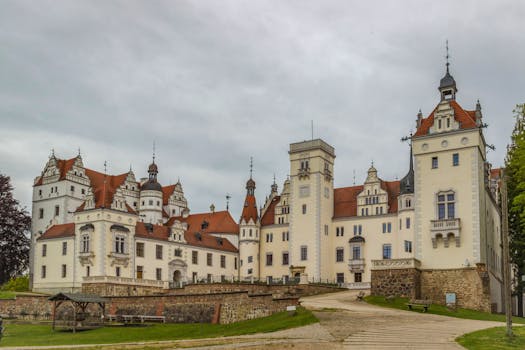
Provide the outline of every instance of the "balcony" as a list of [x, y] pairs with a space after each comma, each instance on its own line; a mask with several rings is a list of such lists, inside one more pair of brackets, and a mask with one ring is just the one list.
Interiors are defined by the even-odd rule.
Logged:
[[431, 220], [430, 229], [433, 248], [437, 248], [439, 239], [443, 239], [443, 244], [445, 248], [448, 248], [451, 241], [455, 242], [456, 247], [460, 247], [460, 218], [453, 218], [451, 219]]
[[351, 272], [360, 272], [364, 271], [365, 264], [365, 260], [363, 259], [351, 259], [348, 261], [348, 265]]
[[460, 228], [460, 219], [458, 218], [455, 218], [451, 219], [431, 220], [431, 231], [439, 231], [441, 232], [453, 230], [459, 230]]
[[345, 287], [351, 290], [357, 290], [370, 289], [371, 287], [371, 283], [369, 282], [351, 282], [343, 284], [343, 287]]
[[85, 264], [93, 265], [93, 260], [95, 256], [94, 252], [88, 251], [90, 252], [79, 252], [78, 257], [80, 262], [82, 266], [87, 265]]
[[372, 270], [386, 270], [399, 269], [416, 268], [420, 268], [420, 261], [416, 259], [412, 258], [406, 258], [404, 259], [393, 259], [373, 260], [371, 261], [372, 265]]

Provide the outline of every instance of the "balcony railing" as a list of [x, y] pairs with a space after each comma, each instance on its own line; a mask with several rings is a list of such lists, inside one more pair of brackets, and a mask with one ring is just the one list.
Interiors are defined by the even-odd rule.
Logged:
[[365, 260], [363, 259], [350, 259], [348, 262], [349, 269], [352, 271], [363, 271], [364, 269], [365, 264]]
[[413, 268], [420, 268], [420, 261], [416, 259], [412, 258], [406, 258], [404, 259], [395, 259], [373, 260], [371, 261], [372, 265], [372, 270], [398, 269]]
[[460, 228], [460, 219], [458, 218], [454, 218], [450, 219], [432, 220], [431, 221], [431, 231], [446, 231], [459, 230]]
[[369, 282], [351, 282], [343, 285], [343, 287], [345, 287], [352, 290], [369, 289], [371, 288], [371, 283]]

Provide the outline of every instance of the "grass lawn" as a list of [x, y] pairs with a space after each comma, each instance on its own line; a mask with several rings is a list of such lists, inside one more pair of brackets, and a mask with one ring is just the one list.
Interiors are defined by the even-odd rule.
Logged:
[[0, 347], [5, 346], [65, 345], [80, 344], [103, 344], [129, 342], [154, 341], [188, 339], [207, 338], [269, 332], [296, 327], [318, 322], [317, 318], [309, 311], [299, 307], [295, 316], [290, 316], [285, 312], [276, 313], [272, 316], [225, 325], [201, 324], [156, 324], [142, 328], [122, 327], [105, 327], [87, 331], [82, 331], [77, 333], [57, 331], [53, 332], [50, 325], [39, 325], [4, 323], [4, 336], [0, 341]]
[[525, 327], [513, 327], [514, 338], [508, 339], [506, 336], [506, 327], [499, 327], [473, 332], [459, 337], [455, 340], [461, 345], [470, 350], [490, 350], [525, 349]]
[[[472, 310], [459, 308], [455, 311], [449, 310], [447, 307], [435, 304], [432, 304], [428, 309], [427, 313], [467, 319], [479, 320], [496, 321], [505, 322], [505, 315], [498, 314], [494, 314]], [[384, 296], [368, 296], [364, 298], [366, 302], [375, 305], [403, 310], [408, 310], [406, 303], [408, 302], [408, 298], [395, 298], [390, 302], [385, 300]], [[513, 323], [520, 324], [525, 324], [525, 318], [517, 317], [513, 317]], [[422, 312], [422, 308], [416, 308], [413, 312]]]
[[0, 299], [12, 299], [14, 298], [16, 294], [15, 292], [5, 291], [0, 291]]

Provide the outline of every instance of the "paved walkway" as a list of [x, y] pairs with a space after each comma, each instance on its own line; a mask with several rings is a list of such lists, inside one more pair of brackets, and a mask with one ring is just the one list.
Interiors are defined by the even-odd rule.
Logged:
[[[457, 336], [477, 330], [497, 326], [503, 326], [504, 323], [485, 321], [467, 320], [414, 312], [383, 308], [356, 301], [356, 293], [350, 291], [301, 298], [302, 305], [312, 310], [319, 319], [320, 323], [277, 332], [233, 337], [165, 342], [108, 346], [108, 349], [135, 348], [143, 348], [174, 349], [178, 348], [201, 349], [243, 349], [248, 350], [271, 349], [302, 349], [306, 350], [323, 349], [372, 349], [376, 350], [389, 349], [437, 349], [441, 350], [464, 349], [453, 341]], [[62, 348], [74, 348], [70, 346]]]

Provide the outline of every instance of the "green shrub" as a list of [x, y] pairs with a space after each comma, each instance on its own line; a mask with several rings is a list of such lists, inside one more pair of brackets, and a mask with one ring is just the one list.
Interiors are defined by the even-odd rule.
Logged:
[[27, 276], [21, 276], [13, 278], [12, 278], [1, 287], [0, 290], [7, 291], [13, 291], [20, 292], [29, 291], [29, 277]]

